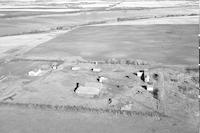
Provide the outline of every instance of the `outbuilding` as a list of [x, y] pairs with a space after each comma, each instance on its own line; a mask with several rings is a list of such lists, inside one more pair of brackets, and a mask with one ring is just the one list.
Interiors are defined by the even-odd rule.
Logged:
[[58, 67], [58, 63], [56, 62], [54, 62], [51, 64], [51, 68], [54, 70], [56, 70]]
[[152, 84], [148, 85], [150, 84], [146, 85], [142, 85], [142, 87], [146, 90], [150, 92], [153, 92], [154, 90], [154, 88]]
[[91, 71], [96, 72], [101, 72], [101, 69], [99, 68], [92, 68]]
[[99, 76], [97, 79], [98, 82], [102, 83], [107, 80], [107, 78], [102, 76]]
[[77, 71], [81, 69], [81, 68], [77, 66], [74, 66], [72, 67], [71, 68], [72, 71]]
[[137, 77], [141, 78], [141, 80], [147, 83], [150, 82], [150, 76], [148, 70], [149, 69], [143, 69], [145, 70], [141, 70], [133, 74], [136, 74]]
[[102, 88], [102, 84], [101, 83], [91, 82], [87, 82], [87, 84], [86, 82], [84, 86], [83, 86], [78, 83], [75, 89], [74, 90], [75, 93], [80, 96], [92, 97], [97, 96], [99, 95]]

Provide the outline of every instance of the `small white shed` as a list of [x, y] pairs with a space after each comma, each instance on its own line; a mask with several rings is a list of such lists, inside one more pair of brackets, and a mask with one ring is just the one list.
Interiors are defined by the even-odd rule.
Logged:
[[96, 72], [101, 72], [101, 69], [99, 68], [92, 68], [91, 71]]
[[102, 83], [108, 79], [108, 78], [101, 76], [100, 76], [97, 78], [98, 82]]
[[136, 75], [139, 77], [141, 77], [142, 76], [144, 72], [140, 71], [135, 73], [137, 74]]
[[144, 79], [146, 83], [150, 82], [150, 77], [147, 73], [145, 76], [145, 79]]
[[147, 89], [148, 91], [153, 92], [154, 88], [153, 85], [147, 85]]
[[72, 71], [77, 71], [81, 69], [81, 68], [77, 66], [74, 66], [72, 67], [71, 68]]

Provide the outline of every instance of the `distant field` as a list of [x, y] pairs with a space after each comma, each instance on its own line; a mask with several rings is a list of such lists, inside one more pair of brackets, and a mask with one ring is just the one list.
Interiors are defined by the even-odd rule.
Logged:
[[198, 6], [196, 7], [181, 7], [165, 9], [161, 8], [153, 9], [139, 10], [141, 9], [129, 10], [109, 10], [103, 11], [103, 10], [87, 12], [75, 13], [64, 12], [60, 13], [52, 12], [42, 12], [36, 11], [38, 12], [28, 11], [24, 12], [18, 11], [0, 11], [0, 36], [4, 36], [20, 34], [25, 34], [29, 32], [36, 33], [34, 32], [43, 31], [48, 31], [57, 27], [63, 26], [68, 27], [74, 25], [78, 25], [96, 21], [114, 21], [116, 22], [118, 18], [130, 18], [132, 19], [137, 18], [148, 17], [152, 18], [161, 16], [174, 15], [185, 15], [198, 14]]
[[84, 58], [91, 59], [100, 59], [98, 60], [109, 58], [124, 58], [143, 59], [148, 61], [152, 61], [166, 64], [181, 65], [194, 65], [198, 63], [198, 54], [197, 43], [198, 25], [142, 25], [140, 26], [136, 25], [134, 26], [109, 26], [85, 27], [77, 29], [73, 31], [60, 36], [46, 43], [42, 44], [28, 52], [25, 56], [34, 57], [43, 57], [56, 58], [56, 56], [63, 58], [67, 56], [80, 56]]

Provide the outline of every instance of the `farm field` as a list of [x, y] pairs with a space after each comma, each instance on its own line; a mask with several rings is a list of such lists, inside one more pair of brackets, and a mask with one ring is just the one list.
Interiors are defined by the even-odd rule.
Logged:
[[198, 133], [200, 127], [199, 78], [198, 56], [199, 12], [199, 3], [195, 0], [163, 0], [158, 1], [152, 0], [117, 0], [113, 1], [95, 0], [78, 0], [74, 1], [70, 0], [65, 1], [59, 0], [0, 0], [0, 132], [5, 133], [56, 133], [75, 132], [92, 133], [128, 132], [147, 133]]
[[52, 59], [59, 58], [63, 58], [71, 56], [77, 56], [82, 57], [86, 59], [97, 60], [103, 60], [111, 58], [124, 58], [141, 59], [152, 62], [162, 63], [166, 65], [194, 65], [198, 63], [198, 51], [196, 48], [196, 42], [198, 41], [196, 37], [198, 33], [198, 25], [191, 24], [181, 25], [177, 25], [170, 25], [127, 25], [95, 26], [85, 27], [74, 30], [58, 37], [39, 46], [34, 48], [24, 55], [28, 58], [36, 57], [34, 58], [48, 58]]

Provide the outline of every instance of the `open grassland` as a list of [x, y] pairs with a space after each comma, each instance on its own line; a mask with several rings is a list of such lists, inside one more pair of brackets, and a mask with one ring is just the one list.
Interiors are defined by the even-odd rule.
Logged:
[[[125, 117], [119, 116], [114, 116], [106, 114], [100, 114], [102, 115], [97, 114], [74, 112], [69, 112], [65, 113], [52, 111], [48, 111], [34, 110], [14, 108], [1, 107], [0, 115], [1, 119], [0, 120], [1, 124], [0, 127], [0, 131], [5, 133], [9, 132], [18, 133], [24, 132], [35, 133], [35, 132], [42, 133], [49, 132], [47, 133], [64, 132], [76, 133], [78, 132], [87, 133], [91, 132], [100, 133], [104, 132], [105, 133], [115, 132], [116, 133], [126, 132], [127, 133], [137, 132], [142, 133], [148, 132], [149, 133], [153, 133], [157, 132], [162, 133], [170, 132], [177, 133], [181, 132], [182, 133], [195, 132], [194, 129], [183, 123], [165, 118], [161, 121], [156, 121], [139, 116], [134, 116], [134, 118]], [[182, 130], [182, 127], [185, 127], [185, 130]]]
[[[0, 69], [0, 75], [5, 75], [6, 77], [1, 80], [0, 106], [1, 110], [0, 112], [2, 124], [0, 129], [5, 132], [9, 131], [9, 127], [17, 126], [16, 131], [27, 130], [31, 132], [37, 127], [39, 126], [38, 131], [46, 130], [51, 125], [47, 125], [38, 121], [39, 118], [46, 123], [47, 120], [60, 122], [60, 116], [57, 120], [54, 115], [50, 117], [40, 113], [48, 112], [53, 114], [62, 115], [61, 117], [64, 118], [63, 122], [67, 121], [71, 118], [76, 119], [71, 126], [51, 127], [53, 131], [56, 130], [64, 130], [64, 127], [71, 130], [72, 125], [76, 125], [79, 120], [81, 125], [83, 125], [82, 116], [75, 118], [79, 113], [87, 116], [89, 120], [89, 126], [92, 122], [101, 120], [102, 116], [109, 116], [111, 119], [111, 126], [117, 127], [115, 120], [122, 120], [124, 119], [128, 122], [118, 129], [121, 133], [121, 128], [126, 130], [126, 132], [138, 131], [144, 132], [150, 129], [155, 129], [151, 132], [157, 131], [165, 133], [173, 131], [174, 132], [196, 132], [199, 120], [198, 119], [198, 101], [197, 97], [198, 89], [198, 69], [190, 67], [174, 67], [145, 65], [128, 64], [134, 62], [130, 60], [121, 61], [111, 60], [97, 66], [103, 70], [99, 73], [94, 73], [89, 69], [94, 67], [94, 64], [87, 62], [76, 62], [72, 63], [55, 60], [33, 60], [17, 59], [6, 63], [2, 63]], [[77, 82], [83, 84], [87, 82], [97, 82], [96, 78], [101, 75], [103, 75], [108, 78], [108, 81], [103, 83], [104, 88], [99, 96], [89, 98], [76, 95], [73, 91]], [[149, 69], [151, 80], [155, 83], [155, 87], [159, 89], [159, 100], [152, 97], [151, 93], [141, 87], [141, 85], [146, 84], [135, 75], [133, 73], [141, 69], [145, 69]], [[29, 71], [42, 66], [48, 66], [55, 62], [58, 62], [63, 69], [59, 70], [52, 70], [40, 77], [31, 77], [27, 75]], [[19, 126], [14, 120], [27, 122], [23, 116], [28, 117], [32, 116], [33, 126], [27, 129], [26, 126]], [[81, 70], [77, 71], [72, 71], [70, 66], [76, 66], [81, 66]], [[127, 105], [131, 104], [132, 108], [128, 110], [120, 110]], [[95, 130], [98, 124], [101, 128], [106, 123], [94, 123]], [[110, 105], [107, 100], [111, 96], [114, 102]], [[105, 132], [110, 132], [111, 128], [105, 128]], [[98, 116], [99, 118], [93, 120], [93, 116]], [[158, 78], [153, 78], [156, 72]], [[142, 129], [139, 125], [143, 122]], [[43, 129], [38, 125], [43, 124]], [[89, 131], [93, 131], [93, 128], [89, 128]], [[133, 125], [130, 128], [127, 124]], [[38, 116], [32, 115], [33, 114], [38, 114]], [[67, 116], [71, 113], [71, 117]], [[30, 115], [28, 111], [32, 112]]]
[[196, 47], [198, 30], [198, 25], [187, 25], [136, 25], [132, 26], [128, 25], [114, 26], [94, 26], [79, 28], [70, 32], [60, 36], [35, 48], [25, 54], [29, 58], [55, 58], [63, 58], [71, 56], [79, 56], [88, 59], [98, 60], [102, 60], [110, 58], [123, 58], [142, 59], [147, 61], [161, 63], [165, 64], [182, 65], [194, 65], [198, 63], [198, 51]]
[[[146, 0], [142, 1], [136, 0], [111, 1], [97, 0], [83, 0], [73, 1], [51, 0], [47, 1], [43, 0], [32, 1], [18, 0], [0, 0], [0, 132], [5, 133], [19, 133], [28, 132], [32, 133], [79, 132], [100, 132], [112, 132], [163, 133], [197, 133], [199, 124], [199, 103], [198, 99], [199, 85], [199, 70], [196, 65], [198, 62], [198, 51], [197, 47], [198, 41], [198, 1], [190, 0], [182, 0], [162, 1]], [[89, 97], [76, 93], [77, 83], [87, 87], [87, 83], [101, 84], [100, 94]], [[136, 74], [141, 70], [147, 70], [150, 80], [148, 83]], [[144, 87], [151, 84], [156, 91], [151, 92]], [[40, 70], [42, 75], [31, 76], [29, 72], [33, 73]], [[100, 83], [99, 77], [105, 77], [106, 80]], [[100, 72], [93, 72], [94, 68], [100, 69]], [[73, 71], [74, 67], [79, 69]]]

